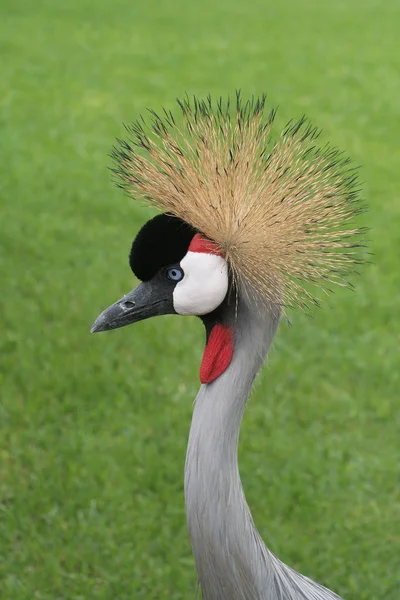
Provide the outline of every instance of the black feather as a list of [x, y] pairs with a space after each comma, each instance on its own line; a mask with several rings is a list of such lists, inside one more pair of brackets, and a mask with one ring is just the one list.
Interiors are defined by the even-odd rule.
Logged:
[[131, 269], [137, 278], [143, 281], [149, 280], [162, 268], [180, 261], [185, 255], [193, 237], [197, 232], [194, 228], [179, 218], [165, 214], [160, 214], [150, 220], [141, 228], [133, 242], [130, 253], [129, 260]]

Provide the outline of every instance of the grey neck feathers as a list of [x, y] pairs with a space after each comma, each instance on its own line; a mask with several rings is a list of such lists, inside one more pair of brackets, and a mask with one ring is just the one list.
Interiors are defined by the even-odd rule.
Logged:
[[204, 600], [340, 600], [339, 596], [294, 571], [282, 563], [267, 549], [255, 527], [242, 488], [238, 467], [237, 453], [240, 425], [244, 409], [254, 378], [265, 360], [279, 323], [280, 311], [274, 307], [269, 311], [258, 309], [240, 299], [237, 307], [227, 307], [222, 316], [222, 321], [234, 327], [235, 335], [235, 348], [232, 361], [226, 372], [211, 384], [202, 385], [196, 399], [189, 439], [185, 470], [185, 497], [188, 526], [200, 584]]

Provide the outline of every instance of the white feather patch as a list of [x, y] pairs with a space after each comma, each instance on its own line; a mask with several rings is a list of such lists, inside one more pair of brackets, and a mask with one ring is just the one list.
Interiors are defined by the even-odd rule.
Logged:
[[180, 265], [184, 272], [184, 277], [176, 286], [173, 295], [173, 303], [175, 311], [179, 314], [184, 315], [204, 315], [213, 311], [221, 304], [225, 297], [228, 289], [228, 271], [226, 261], [220, 256], [212, 254], [189, 251], [181, 261]]

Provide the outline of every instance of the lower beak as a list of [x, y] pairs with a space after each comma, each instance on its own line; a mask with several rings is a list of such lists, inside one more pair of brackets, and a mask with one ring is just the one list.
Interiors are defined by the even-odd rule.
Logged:
[[167, 298], [168, 294], [160, 294], [161, 290], [150, 281], [148, 282], [143, 282], [115, 303], [104, 310], [98, 317], [91, 328], [91, 332], [98, 332], [115, 329], [158, 315], [169, 314], [175, 312], [173, 308], [172, 298]]

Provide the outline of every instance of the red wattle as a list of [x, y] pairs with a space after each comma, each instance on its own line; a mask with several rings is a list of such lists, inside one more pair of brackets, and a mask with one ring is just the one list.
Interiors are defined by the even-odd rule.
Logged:
[[189, 246], [188, 251], [202, 253], [212, 254], [222, 256], [222, 255], [216, 244], [210, 240], [207, 239], [200, 234], [196, 233], [192, 239]]
[[212, 329], [205, 349], [200, 369], [200, 380], [203, 384], [212, 382], [220, 376], [228, 367], [232, 359], [234, 347], [233, 335], [233, 331], [231, 327], [220, 324], [216, 324]]

